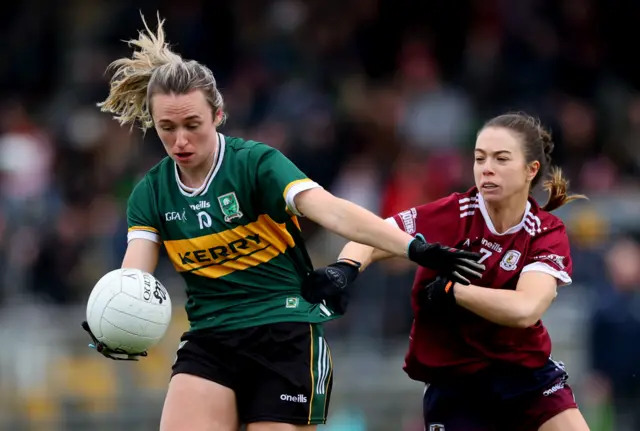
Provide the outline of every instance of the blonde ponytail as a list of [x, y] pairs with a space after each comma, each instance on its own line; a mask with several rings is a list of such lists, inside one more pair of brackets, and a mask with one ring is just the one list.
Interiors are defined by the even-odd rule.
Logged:
[[144, 130], [153, 127], [153, 122], [150, 103], [152, 95], [157, 92], [183, 94], [195, 89], [202, 90], [213, 110], [214, 118], [221, 114], [221, 118], [224, 119], [222, 94], [218, 91], [215, 79], [211, 70], [195, 61], [186, 61], [179, 55], [171, 51], [165, 39], [164, 22], [158, 14], [158, 24], [156, 34], [151, 30], [142, 15], [144, 30], [139, 32], [138, 38], [130, 40], [126, 44], [135, 48], [131, 58], [122, 58], [112, 62], [107, 69], [115, 71], [110, 80], [110, 90], [107, 99], [97, 104], [101, 111], [111, 113], [122, 126], [128, 124], [132, 126], [137, 123]]

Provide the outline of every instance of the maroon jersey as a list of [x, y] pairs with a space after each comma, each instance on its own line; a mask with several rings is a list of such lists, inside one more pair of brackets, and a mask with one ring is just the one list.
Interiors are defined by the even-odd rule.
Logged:
[[[562, 220], [542, 210], [533, 199], [529, 199], [522, 222], [502, 234], [496, 232], [482, 198], [476, 187], [465, 193], [455, 193], [445, 198], [400, 213], [388, 219], [411, 235], [422, 234], [428, 242], [442, 244], [481, 253], [486, 269], [481, 279], [471, 280], [472, 284], [488, 288], [515, 290], [520, 274], [529, 271], [540, 271], [558, 278], [559, 285], [571, 284], [572, 265], [568, 238]], [[463, 375], [475, 372], [497, 362], [510, 362], [533, 368], [543, 366], [550, 357], [551, 339], [541, 321], [528, 328], [511, 328], [495, 324], [461, 307], [457, 307], [453, 314], [446, 318], [430, 315], [421, 309], [417, 296], [421, 289], [437, 275], [433, 271], [420, 267], [416, 273], [412, 293], [412, 306], [415, 315], [404, 369], [411, 378], [424, 381], [447, 375]]]

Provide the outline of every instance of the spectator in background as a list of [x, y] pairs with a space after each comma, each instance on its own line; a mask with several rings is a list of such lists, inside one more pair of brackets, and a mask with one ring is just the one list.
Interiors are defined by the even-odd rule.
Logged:
[[598, 293], [594, 312], [591, 319], [590, 345], [592, 368], [598, 380], [605, 383], [610, 388], [615, 412], [615, 431], [632, 431], [640, 429], [640, 411], [637, 400], [640, 396], [640, 365], [638, 361], [640, 357], [640, 302], [640, 242], [629, 236], [624, 236], [616, 241], [605, 257], [610, 283], [607, 290]]

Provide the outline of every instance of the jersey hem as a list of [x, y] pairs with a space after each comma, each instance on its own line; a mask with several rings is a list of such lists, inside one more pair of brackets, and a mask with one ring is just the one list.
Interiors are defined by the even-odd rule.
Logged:
[[274, 415], [261, 415], [253, 417], [255, 416], [244, 419], [244, 423], [247, 424], [261, 422], [273, 422], [289, 424], [294, 425], [322, 425], [326, 424], [326, 419], [322, 420], [318, 419], [312, 419], [310, 420], [306, 418], [296, 417], [290, 417]]
[[300, 318], [292, 317], [293, 318], [271, 319], [262, 321], [252, 322], [246, 324], [240, 323], [236, 324], [214, 325], [216, 324], [207, 325], [205, 322], [200, 325], [191, 325], [188, 332], [198, 332], [204, 330], [214, 330], [222, 332], [232, 331], [280, 323], [305, 323], [319, 325], [340, 317], [342, 315], [334, 315], [317, 319], [310, 319], [306, 316], [300, 316]]

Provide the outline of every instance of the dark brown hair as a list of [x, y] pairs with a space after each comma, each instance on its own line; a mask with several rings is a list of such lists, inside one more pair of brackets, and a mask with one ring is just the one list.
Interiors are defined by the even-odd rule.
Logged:
[[546, 211], [552, 211], [574, 200], [587, 198], [584, 194], [568, 195], [568, 180], [564, 178], [562, 171], [559, 167], [552, 165], [551, 154], [554, 148], [554, 143], [550, 134], [542, 125], [538, 119], [523, 113], [508, 113], [496, 117], [485, 123], [481, 130], [487, 128], [504, 128], [518, 135], [521, 139], [525, 159], [527, 164], [537, 161], [540, 163], [540, 169], [532, 181], [531, 188], [539, 184], [544, 176], [549, 176], [541, 185], [549, 194], [547, 202], [542, 208]]

